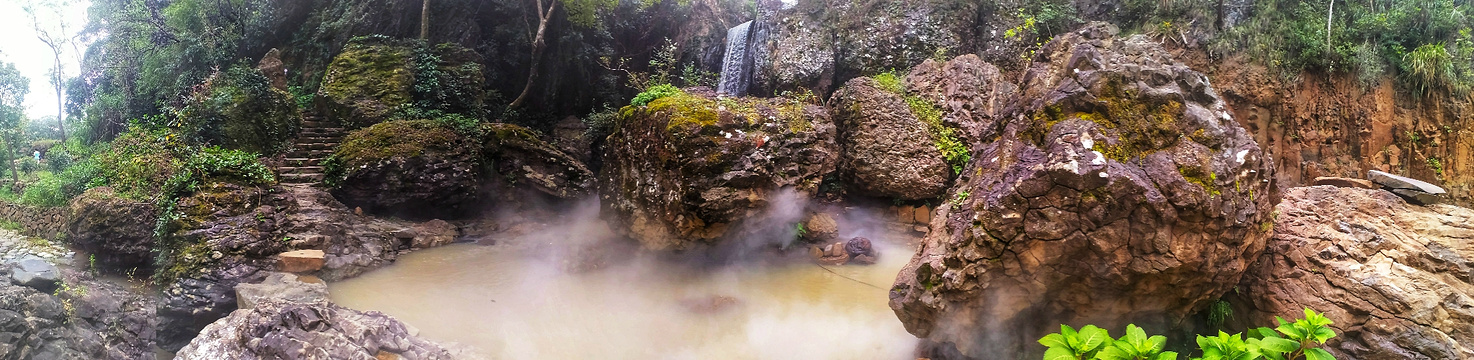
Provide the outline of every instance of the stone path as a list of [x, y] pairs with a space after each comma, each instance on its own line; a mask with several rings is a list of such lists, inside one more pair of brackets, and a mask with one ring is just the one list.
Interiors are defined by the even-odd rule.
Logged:
[[5, 229], [0, 229], [0, 264], [29, 255], [33, 255], [54, 263], [70, 263], [75, 253], [61, 245], [42, 239], [23, 235], [13, 230]]
[[292, 150], [287, 153], [284, 164], [277, 168], [277, 172], [282, 183], [316, 185], [320, 184], [325, 177], [322, 161], [332, 154], [333, 150], [340, 142], [345, 133], [344, 129], [328, 122], [317, 114], [308, 113], [303, 116], [301, 133], [292, 146]]

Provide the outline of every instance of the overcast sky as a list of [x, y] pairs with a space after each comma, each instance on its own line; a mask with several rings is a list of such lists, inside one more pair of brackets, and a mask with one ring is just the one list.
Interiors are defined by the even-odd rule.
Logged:
[[[53, 64], [51, 49], [37, 38], [30, 18], [22, 9], [22, 5], [30, 0], [0, 0], [0, 61], [14, 63], [19, 71], [30, 79], [30, 91], [25, 103], [28, 116], [32, 118], [56, 114], [58, 101], [54, 90], [48, 80], [48, 73]], [[86, 10], [91, 1], [73, 1], [63, 15], [71, 25], [68, 31], [74, 33], [86, 24], [87, 18]], [[62, 58], [66, 76], [71, 77], [76, 76], [78, 72], [76, 57], [69, 46]], [[78, 46], [80, 50], [85, 51], [85, 47]]]

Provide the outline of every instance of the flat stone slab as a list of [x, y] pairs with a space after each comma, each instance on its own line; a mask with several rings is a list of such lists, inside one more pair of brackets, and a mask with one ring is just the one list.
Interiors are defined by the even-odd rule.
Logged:
[[329, 305], [329, 298], [326, 284], [321, 282], [303, 282], [297, 275], [279, 272], [270, 274], [261, 283], [249, 284], [240, 284], [235, 287], [239, 309], [252, 309], [263, 303], [314, 305]]
[[325, 263], [325, 253], [321, 250], [296, 250], [282, 253], [278, 255], [279, 264], [278, 265], [279, 270], [285, 272], [297, 273], [317, 271], [322, 268]]
[[15, 261], [10, 264], [12, 268], [11, 273], [11, 280], [16, 284], [33, 288], [46, 292], [53, 290], [61, 280], [61, 275], [59, 269], [54, 265], [40, 258], [34, 257], [27, 257]]
[[1340, 187], [1350, 188], [1379, 189], [1380, 187], [1374, 183], [1368, 180], [1342, 177], [1318, 177], [1313, 180], [1313, 185], [1328, 185]]
[[1390, 191], [1395, 194], [1411, 203], [1418, 205], [1431, 205], [1436, 204], [1442, 201], [1442, 197], [1417, 190], [1401, 189], [1391, 189]]
[[1413, 190], [1435, 195], [1446, 194], [1446, 190], [1438, 186], [1419, 180], [1374, 170], [1368, 171], [1368, 179], [1373, 182], [1386, 188], [1393, 189], [1404, 189]]

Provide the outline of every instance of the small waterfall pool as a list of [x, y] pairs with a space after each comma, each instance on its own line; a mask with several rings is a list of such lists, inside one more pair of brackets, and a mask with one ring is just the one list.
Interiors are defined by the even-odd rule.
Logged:
[[492, 358], [521, 359], [907, 359], [918, 341], [907, 333], [887, 305], [887, 288], [913, 251], [879, 238], [874, 245], [883, 254], [876, 265], [823, 267], [803, 261], [703, 268], [636, 256], [597, 270], [578, 273], [564, 271], [557, 256], [538, 255], [548, 247], [531, 244], [506, 244], [491, 246], [460, 244], [420, 251], [401, 257], [396, 264], [329, 287], [334, 302], [354, 309], [383, 311], [421, 330], [421, 335], [432, 340], [467, 345]]

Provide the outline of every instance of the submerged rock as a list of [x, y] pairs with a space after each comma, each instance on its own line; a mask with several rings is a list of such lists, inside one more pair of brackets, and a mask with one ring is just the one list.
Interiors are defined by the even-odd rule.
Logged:
[[698, 88], [649, 102], [648, 106], [622, 108], [620, 124], [606, 142], [600, 179], [603, 213], [615, 230], [640, 242], [644, 247], [657, 250], [680, 250], [718, 242], [729, 230], [767, 207], [779, 188], [794, 187], [804, 199], [817, 188], [823, 177], [834, 170], [837, 157], [834, 126], [824, 108], [793, 99], [717, 98], [707, 89]]
[[1411, 206], [1385, 191], [1319, 186], [1287, 189], [1267, 248], [1245, 275], [1232, 302], [1237, 305], [1236, 317], [1245, 324], [1273, 324], [1274, 317], [1298, 314], [1305, 307], [1326, 313], [1338, 335], [1324, 347], [1339, 359], [1474, 359], [1474, 254], [1474, 210], [1447, 205]]
[[1004, 107], [995, 140], [975, 148], [971, 161], [944, 204], [936, 212], [920, 250], [901, 271], [890, 293], [890, 304], [908, 331], [947, 351], [979, 359], [1036, 357], [1044, 348], [1029, 345], [1061, 324], [1096, 324], [1106, 328], [1120, 328], [1131, 322], [1159, 332], [1201, 309], [1233, 287], [1267, 240], [1272, 206], [1278, 197], [1271, 181], [1272, 165], [1248, 133], [1235, 122], [1204, 76], [1173, 60], [1157, 43], [1143, 36], [1119, 39], [1110, 25], [1097, 24], [1059, 36], [1046, 45], [1024, 76], [1020, 96]]

